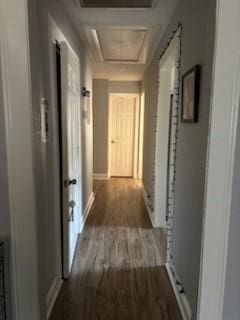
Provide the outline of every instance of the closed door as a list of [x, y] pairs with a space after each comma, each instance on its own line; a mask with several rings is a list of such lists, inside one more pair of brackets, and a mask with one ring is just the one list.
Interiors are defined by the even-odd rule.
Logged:
[[65, 278], [68, 278], [71, 270], [80, 227], [81, 207], [81, 171], [80, 134], [81, 130], [80, 109], [80, 70], [79, 61], [77, 57], [67, 45], [66, 43], [61, 43], [61, 78], [62, 100], [62, 158], [63, 180], [63, 273]]
[[133, 177], [133, 167], [134, 145], [135, 120], [136, 98], [132, 97], [122, 96], [116, 96], [111, 98], [110, 113], [110, 132], [111, 154], [111, 176], [126, 177]]

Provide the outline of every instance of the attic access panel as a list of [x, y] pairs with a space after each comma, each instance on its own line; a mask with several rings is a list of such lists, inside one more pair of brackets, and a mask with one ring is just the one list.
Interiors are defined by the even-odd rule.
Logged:
[[99, 42], [101, 48], [104, 61], [112, 62], [116, 61], [129, 62], [134, 62], [136, 63], [139, 59], [144, 43], [145, 37], [147, 32], [146, 30], [142, 30], [104, 29], [105, 28], [97, 30]]
[[90, 8], [151, 8], [153, 3], [153, 0], [79, 0], [80, 2], [81, 7]]

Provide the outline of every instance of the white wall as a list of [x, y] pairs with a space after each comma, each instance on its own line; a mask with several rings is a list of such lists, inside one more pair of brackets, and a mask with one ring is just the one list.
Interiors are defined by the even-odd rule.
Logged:
[[[32, 83], [32, 91], [34, 122], [34, 148], [36, 185], [37, 191], [38, 227], [39, 250], [41, 258], [39, 262], [40, 266], [39, 276], [41, 280], [40, 282], [42, 314], [41, 316], [45, 318], [45, 312], [46, 296], [50, 289], [58, 273], [59, 266], [57, 263], [57, 246], [55, 236], [56, 218], [56, 214], [60, 213], [60, 206], [59, 193], [60, 187], [56, 189], [56, 182], [59, 178], [58, 155], [58, 131], [56, 115], [58, 111], [50, 104], [50, 132], [48, 144], [41, 144], [40, 127], [40, 100], [43, 96], [50, 101], [51, 94], [50, 89], [49, 42], [50, 34], [48, 28], [48, 15], [50, 14], [55, 22], [67, 39], [69, 43], [80, 59], [81, 71], [81, 85], [86, 87], [92, 92], [92, 77], [91, 64], [86, 54], [84, 47], [80, 42], [76, 31], [66, 13], [61, 1], [53, 0], [46, 0], [40, 1], [34, 0], [29, 1], [30, 35], [30, 48]], [[92, 192], [92, 120], [89, 126], [84, 120], [82, 128], [83, 146], [82, 152], [83, 156], [82, 164], [83, 168], [83, 207], [84, 209], [89, 197]]]
[[233, 191], [232, 205], [228, 248], [228, 258], [226, 278], [225, 292], [224, 299], [223, 320], [239, 320], [240, 312], [240, 278], [239, 274], [240, 266], [240, 256], [239, 252], [240, 242], [240, 203], [239, 199], [240, 189], [240, 116], [239, 114], [238, 125], [237, 142], [235, 160]]
[[174, 14], [164, 36], [160, 46], [144, 77], [144, 85], [146, 97], [145, 112], [144, 165], [144, 170], [143, 177], [145, 188], [149, 194], [152, 202], [154, 198], [154, 172], [155, 120], [157, 108], [158, 76], [158, 59], [173, 32], [177, 27], [178, 22], [182, 22], [183, 28], [181, 73], [183, 74], [196, 64], [202, 65], [201, 90], [201, 95], [199, 113], [199, 122], [196, 124], [185, 124], [180, 121], [179, 126], [176, 167], [177, 168], [175, 198], [175, 216], [173, 236], [173, 258], [176, 270], [184, 288], [193, 312], [193, 319], [196, 319], [201, 243], [203, 209], [204, 197], [205, 171], [209, 119], [210, 99], [213, 53], [215, 22], [215, 0], [205, 0], [201, 1], [193, 0], [180, 0]]
[[82, 83], [90, 92], [90, 123], [88, 124], [85, 118], [82, 128], [83, 130], [83, 151], [82, 149], [83, 159], [82, 169], [83, 175], [83, 208], [85, 208], [91, 195], [93, 191], [93, 183], [92, 179], [93, 173], [93, 112], [92, 108], [93, 92], [93, 86], [92, 69], [91, 62], [89, 58], [84, 50], [83, 45], [81, 50], [82, 54]]
[[93, 137], [94, 155], [93, 154], [94, 163], [93, 170], [95, 174], [108, 174], [108, 117], [109, 111], [108, 113], [109, 95], [109, 84], [108, 80], [100, 79], [94, 79], [93, 84], [93, 133], [94, 139]]
[[140, 91], [141, 86], [141, 82], [135, 81], [109, 81], [109, 92], [112, 93], [134, 93], [138, 94]]

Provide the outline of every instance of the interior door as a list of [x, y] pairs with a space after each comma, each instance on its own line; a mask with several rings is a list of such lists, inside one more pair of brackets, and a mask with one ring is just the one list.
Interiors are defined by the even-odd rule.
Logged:
[[136, 104], [136, 98], [132, 97], [122, 96], [113, 96], [111, 101], [110, 110], [110, 131], [111, 153], [111, 176], [126, 177], [133, 177], [133, 167], [134, 145], [135, 120]]
[[64, 41], [61, 45], [61, 78], [62, 100], [62, 153], [63, 187], [63, 250], [63, 274], [64, 278], [68, 278], [71, 270], [80, 227], [81, 207], [81, 161], [80, 144], [81, 140], [80, 95], [80, 68], [79, 61], [77, 57]]

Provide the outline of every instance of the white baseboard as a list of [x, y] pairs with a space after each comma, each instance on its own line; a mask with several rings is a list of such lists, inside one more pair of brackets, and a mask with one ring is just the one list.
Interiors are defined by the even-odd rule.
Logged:
[[190, 305], [186, 296], [185, 293], [180, 293], [176, 283], [176, 279], [174, 277], [173, 273], [172, 273], [170, 265], [168, 263], [165, 265], [171, 284], [176, 298], [183, 320], [191, 320], [192, 314]]
[[83, 221], [81, 226], [80, 233], [81, 233], [86, 222], [87, 218], [89, 214], [95, 199], [95, 195], [94, 192], [92, 192], [87, 203], [83, 213]]
[[150, 219], [153, 227], [157, 227], [155, 225], [154, 217], [154, 214], [152, 210], [151, 210], [149, 205], [149, 201], [146, 190], [145, 189], [143, 184], [142, 187], [142, 192], [144, 200], [149, 216]]
[[63, 280], [61, 278], [55, 277], [49, 290], [46, 297], [46, 304], [47, 318], [48, 320], [50, 316], [54, 305], [60, 291], [62, 284], [63, 284]]
[[104, 173], [98, 174], [100, 173], [94, 173], [93, 175], [93, 179], [96, 180], [106, 180], [110, 179], [110, 174], [108, 173]]

